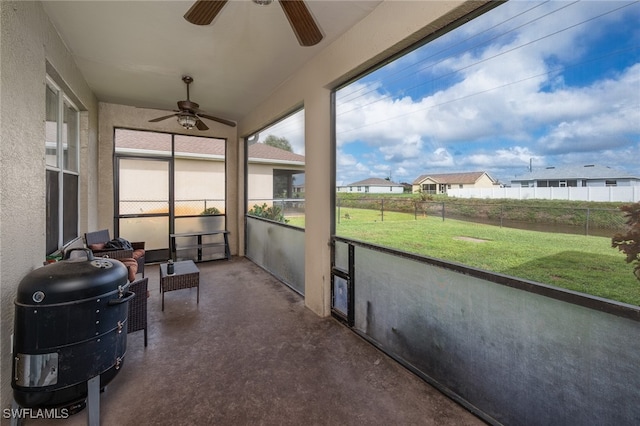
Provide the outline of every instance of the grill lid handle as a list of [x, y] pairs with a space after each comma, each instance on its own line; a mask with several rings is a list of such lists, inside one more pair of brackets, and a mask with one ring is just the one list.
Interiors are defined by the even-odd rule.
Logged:
[[91, 250], [87, 248], [73, 248], [66, 251], [65, 251], [64, 255], [63, 260], [67, 260], [71, 258], [71, 253], [75, 251], [84, 251], [88, 262], [94, 260], [94, 256], [92, 250]]
[[130, 291], [126, 291], [123, 297], [116, 299], [112, 299], [108, 301], [108, 305], [110, 306], [119, 305], [128, 301], [135, 297], [135, 293]]

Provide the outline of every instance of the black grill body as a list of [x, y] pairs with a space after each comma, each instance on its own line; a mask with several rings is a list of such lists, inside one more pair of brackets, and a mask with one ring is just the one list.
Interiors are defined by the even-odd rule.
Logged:
[[100, 386], [104, 387], [115, 377], [123, 361], [126, 350], [128, 301], [135, 295], [128, 291], [127, 268], [120, 262], [112, 259], [94, 258], [90, 250], [84, 250], [84, 256], [64, 260], [36, 269], [23, 278], [19, 285], [15, 306], [12, 385], [16, 402], [23, 407], [36, 407], [51, 408], [69, 406], [83, 401], [87, 396], [87, 381], [100, 375]]

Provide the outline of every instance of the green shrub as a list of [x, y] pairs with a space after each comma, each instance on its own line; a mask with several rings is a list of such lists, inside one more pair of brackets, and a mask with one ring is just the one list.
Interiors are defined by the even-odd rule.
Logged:
[[275, 206], [275, 205], [270, 207], [264, 202], [262, 206], [256, 205], [247, 213], [250, 215], [267, 219], [275, 221], [284, 223], [288, 223], [288, 220], [284, 218], [281, 207]]
[[211, 207], [207, 208], [200, 213], [200, 215], [217, 215], [221, 213], [219, 209], [215, 207]]
[[626, 254], [626, 263], [635, 263], [634, 270], [636, 276], [640, 281], [640, 202], [634, 204], [621, 206], [620, 208], [624, 213], [624, 215], [627, 219], [626, 223], [628, 227], [628, 230], [626, 234], [618, 233], [613, 236], [612, 241], [612, 247], [617, 248], [621, 251]]

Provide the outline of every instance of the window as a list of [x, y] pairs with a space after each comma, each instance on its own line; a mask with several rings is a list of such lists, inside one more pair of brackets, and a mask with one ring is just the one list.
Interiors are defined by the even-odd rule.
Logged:
[[422, 187], [422, 191], [427, 194], [435, 194], [436, 192], [436, 184], [423, 184]]
[[46, 254], [50, 254], [78, 236], [79, 212], [78, 192], [79, 188], [79, 113], [77, 108], [54, 81], [47, 76], [46, 87], [45, 153], [46, 175]]
[[[335, 235], [459, 263], [497, 273], [612, 298], [615, 285], [627, 286], [638, 284], [622, 258], [610, 248], [617, 212], [596, 224], [593, 211], [578, 215], [568, 201], [544, 204], [548, 194], [562, 193], [556, 189], [579, 185], [573, 174], [561, 175], [560, 168], [574, 169], [596, 163], [640, 176], [635, 144], [640, 135], [635, 118], [640, 107], [637, 79], [640, 69], [640, 51], [637, 47], [637, 23], [640, 18], [640, 3], [631, 1], [607, 2], [514, 1], [489, 3], [484, 13], [461, 25], [450, 27], [335, 90], [335, 181], [356, 181], [388, 171], [401, 181], [414, 182], [422, 194], [415, 194], [405, 203], [384, 203], [384, 215], [377, 216], [382, 204], [358, 205], [358, 215], [348, 212], [352, 218], [362, 218], [363, 224], [336, 220]], [[472, 172], [489, 172], [500, 186], [522, 186], [508, 193], [521, 198], [500, 199], [503, 191], [483, 192], [482, 199], [445, 197], [449, 184], [428, 184], [425, 176], [454, 175]], [[484, 255], [482, 247], [503, 237], [515, 243], [511, 250]], [[595, 262], [616, 273], [597, 275], [590, 269]], [[448, 233], [441, 247], [425, 236], [429, 231], [439, 238]], [[616, 186], [615, 179], [599, 179], [594, 186]], [[406, 215], [403, 227], [396, 225], [402, 213]], [[476, 244], [458, 241], [473, 236]], [[517, 257], [529, 249], [527, 261]], [[574, 191], [576, 196], [599, 191]], [[399, 215], [391, 222], [388, 209]], [[497, 235], [508, 228], [513, 236]], [[598, 282], [612, 283], [601, 291]], [[555, 270], [550, 264], [557, 259], [559, 267]], [[640, 297], [625, 300], [637, 304]], [[570, 242], [574, 236], [580, 236], [579, 242]], [[561, 270], [571, 267], [571, 276]], [[577, 107], [589, 104], [589, 109]]]
[[304, 110], [300, 109], [247, 138], [247, 206], [248, 214], [287, 223], [294, 226], [304, 227], [305, 195], [305, 181]]

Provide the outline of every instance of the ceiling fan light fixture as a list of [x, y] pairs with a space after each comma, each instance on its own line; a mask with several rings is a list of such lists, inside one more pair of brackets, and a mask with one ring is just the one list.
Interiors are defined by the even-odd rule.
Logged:
[[178, 121], [180, 125], [184, 128], [188, 130], [192, 129], [196, 125], [197, 119], [194, 115], [188, 114], [179, 114], [177, 118]]
[[261, 6], [266, 6], [271, 4], [273, 0], [253, 0], [254, 3]]
[[[191, 101], [189, 97], [189, 86], [193, 81], [192, 77], [186, 75], [181, 78], [186, 85], [187, 99], [177, 102], [178, 109], [172, 114], [155, 118], [148, 121], [153, 123], [162, 121], [173, 117], [177, 117], [177, 121], [185, 129], [189, 130], [195, 127], [201, 131], [209, 130], [209, 127], [200, 118], [204, 118], [215, 121], [228, 126], [236, 127], [236, 122], [213, 116], [199, 109], [199, 105], [196, 103]], [[209, 2], [212, 0], [199, 0]]]

